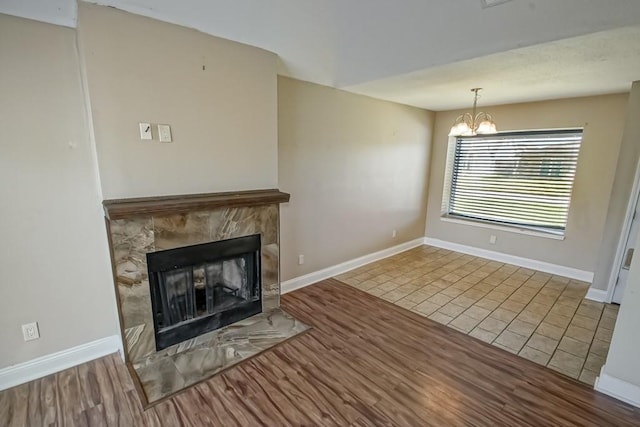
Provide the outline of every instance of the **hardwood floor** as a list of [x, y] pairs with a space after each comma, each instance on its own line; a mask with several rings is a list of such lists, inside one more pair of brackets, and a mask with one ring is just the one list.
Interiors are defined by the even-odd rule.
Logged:
[[334, 280], [326, 281], [283, 296], [283, 307], [293, 315], [312, 326], [313, 330], [256, 357], [143, 412], [125, 367], [116, 354], [0, 393], [0, 426], [78, 425], [165, 426], [303, 425], [376, 426], [382, 425], [435, 426], [464, 425], [555, 426], [572, 425], [611, 426], [640, 425], [640, 411], [596, 392], [576, 381]]

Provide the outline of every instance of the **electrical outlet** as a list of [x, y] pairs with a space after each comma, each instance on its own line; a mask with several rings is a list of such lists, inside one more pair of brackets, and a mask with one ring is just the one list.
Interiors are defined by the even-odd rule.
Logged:
[[37, 321], [32, 323], [24, 324], [22, 325], [22, 329], [24, 341], [28, 341], [35, 340], [39, 338], [40, 338]]
[[304, 263], [304, 256], [305, 255], [301, 254], [299, 255], [298, 256], [298, 265], [303, 265]]
[[397, 232], [394, 228], [394, 230], [392, 230], [392, 238], [396, 238], [397, 236]]
[[171, 130], [170, 125], [163, 125], [159, 124], [158, 127], [159, 142], [172, 142]]
[[496, 244], [497, 238], [497, 236], [495, 235], [491, 235], [489, 241], [489, 243], [493, 245]]

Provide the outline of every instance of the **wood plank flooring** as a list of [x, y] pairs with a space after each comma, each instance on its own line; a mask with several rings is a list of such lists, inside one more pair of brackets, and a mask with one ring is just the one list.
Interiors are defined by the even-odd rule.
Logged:
[[143, 411], [125, 367], [115, 354], [0, 393], [0, 426], [236, 426], [287, 426], [457, 426], [461, 425], [550, 426], [613, 426], [640, 425], [640, 411], [596, 392], [576, 381], [331, 279], [283, 296], [283, 307], [293, 315], [312, 326], [313, 330], [256, 357], [147, 410]]

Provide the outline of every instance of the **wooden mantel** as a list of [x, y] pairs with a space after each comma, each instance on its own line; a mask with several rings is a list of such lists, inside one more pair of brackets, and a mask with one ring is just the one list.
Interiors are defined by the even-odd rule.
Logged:
[[275, 188], [265, 190], [257, 190], [200, 194], [183, 195], [104, 200], [103, 205], [106, 219], [113, 220], [144, 216], [163, 215], [209, 210], [224, 207], [238, 207], [285, 203], [289, 201], [290, 194], [281, 192]]

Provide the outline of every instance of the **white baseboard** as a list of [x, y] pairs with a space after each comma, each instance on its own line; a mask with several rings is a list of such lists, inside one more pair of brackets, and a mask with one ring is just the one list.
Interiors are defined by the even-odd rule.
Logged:
[[585, 297], [587, 299], [598, 302], [607, 302], [607, 291], [605, 290], [596, 289], [590, 288], [587, 293]]
[[636, 407], [640, 407], [640, 387], [610, 375], [606, 373], [606, 365], [602, 367], [600, 375], [596, 380], [594, 388], [598, 391], [608, 395]]
[[587, 271], [577, 269], [512, 255], [473, 247], [450, 242], [432, 238], [425, 237], [424, 244], [428, 245], [451, 250], [500, 262], [516, 265], [522, 267], [570, 278], [591, 283], [593, 280], [594, 273]]
[[370, 254], [351, 260], [314, 272], [282, 282], [280, 291], [284, 294], [335, 276], [365, 265], [388, 257], [422, 245], [423, 245], [423, 238], [419, 238], [399, 245]]
[[4, 390], [63, 370], [98, 358], [119, 351], [122, 353], [122, 343], [120, 335], [114, 335], [44, 356], [26, 362], [0, 369], [0, 390]]

